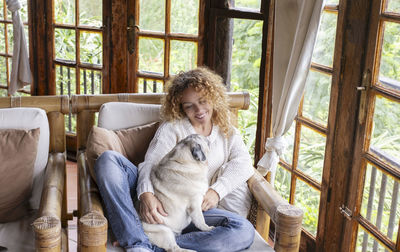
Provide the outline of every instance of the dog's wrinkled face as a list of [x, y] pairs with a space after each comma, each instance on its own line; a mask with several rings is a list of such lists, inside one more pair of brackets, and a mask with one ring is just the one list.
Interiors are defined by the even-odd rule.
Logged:
[[175, 150], [174, 156], [178, 159], [177, 162], [180, 159], [186, 160], [191, 159], [194, 161], [203, 162], [207, 160], [207, 157], [209, 150], [207, 139], [203, 136], [197, 134], [193, 134], [188, 136], [179, 142], [176, 147]]
[[191, 152], [194, 159], [198, 161], [204, 161], [207, 159], [206, 156], [208, 153], [209, 149], [207, 141], [207, 139], [203, 136], [196, 134], [192, 134], [194, 135], [190, 135], [186, 138], [190, 147]]

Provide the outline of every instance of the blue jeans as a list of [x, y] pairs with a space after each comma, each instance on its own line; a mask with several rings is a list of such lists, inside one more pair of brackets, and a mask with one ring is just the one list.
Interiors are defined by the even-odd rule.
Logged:
[[[138, 168], [122, 155], [114, 151], [105, 151], [98, 159], [95, 164], [95, 172], [99, 189], [105, 208], [109, 223], [113, 232], [121, 247], [131, 250], [134, 249], [145, 249], [149, 251], [163, 251], [163, 250], [151, 244], [143, 230], [139, 216], [133, 205], [133, 199], [137, 199], [136, 192], [136, 188], [138, 173]], [[221, 252], [225, 251], [229, 252], [238, 251], [248, 248], [252, 243], [254, 238], [254, 228], [246, 219], [236, 214], [223, 210], [214, 208], [203, 213], [207, 224], [216, 227], [208, 232], [199, 231], [192, 223], [183, 230], [181, 235], [176, 236], [177, 243], [180, 247], [200, 251], [213, 252], [211, 251]]]

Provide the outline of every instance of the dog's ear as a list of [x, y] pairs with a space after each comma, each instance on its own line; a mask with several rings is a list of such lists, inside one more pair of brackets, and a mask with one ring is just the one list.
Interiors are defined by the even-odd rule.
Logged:
[[191, 147], [191, 152], [194, 159], [198, 161], [205, 161], [206, 159], [206, 157], [202, 149], [200, 144], [197, 143], [195, 144]]

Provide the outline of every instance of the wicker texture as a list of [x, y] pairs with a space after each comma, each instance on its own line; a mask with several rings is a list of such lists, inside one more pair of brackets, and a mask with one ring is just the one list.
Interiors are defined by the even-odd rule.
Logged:
[[60, 251], [61, 247], [61, 223], [58, 217], [42, 216], [34, 221], [32, 225], [34, 229], [35, 233], [36, 249], [40, 251]]
[[79, 219], [79, 241], [81, 246], [86, 247], [106, 247], [107, 239], [107, 221], [105, 217], [99, 213], [95, 212], [90, 212], [85, 215]]

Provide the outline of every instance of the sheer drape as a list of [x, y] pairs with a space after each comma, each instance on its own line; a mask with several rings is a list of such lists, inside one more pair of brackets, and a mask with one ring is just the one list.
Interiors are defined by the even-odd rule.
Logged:
[[10, 95], [14, 94], [17, 90], [23, 87], [32, 83], [32, 78], [30, 69], [28, 52], [27, 50], [26, 41], [23, 24], [21, 18], [19, 14], [19, 10], [22, 6], [18, 0], [7, 0], [6, 2], [8, 10], [12, 11], [13, 29], [13, 48], [12, 67], [10, 85], [8, 90]]
[[272, 123], [272, 137], [267, 139], [265, 147], [266, 151], [263, 157], [258, 163], [258, 170], [264, 176], [271, 170], [271, 182], [274, 182], [276, 168], [279, 161], [279, 157], [284, 151], [286, 144], [283, 139], [282, 136], [290, 127], [297, 113], [298, 107], [305, 88], [305, 82], [308, 73], [321, 15], [323, 7], [323, 0], [275, 0], [275, 20], [274, 41], [273, 64]]

